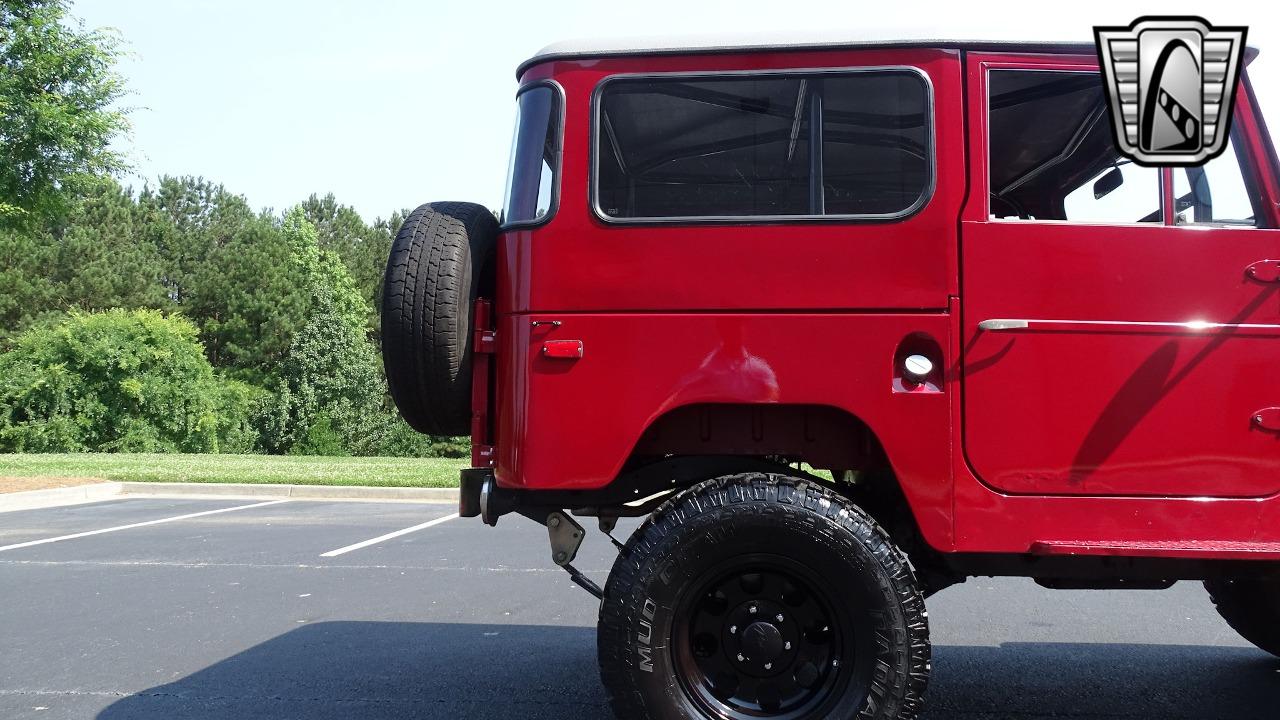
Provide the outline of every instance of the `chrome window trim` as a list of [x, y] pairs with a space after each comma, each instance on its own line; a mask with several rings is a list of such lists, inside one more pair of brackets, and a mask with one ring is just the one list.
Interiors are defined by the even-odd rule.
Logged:
[[[550, 79], [543, 79], [520, 86], [515, 95], [517, 102], [522, 94], [539, 87], [550, 87], [555, 95], [559, 109], [557, 132], [557, 141], [556, 164], [553, 170], [551, 194], [548, 210], [543, 216], [529, 220], [508, 222], [504, 218], [499, 227], [499, 233], [511, 230], [536, 228], [549, 222], [558, 212], [559, 206], [563, 164], [566, 111], [567, 100], [565, 90], [557, 81]], [[510, 188], [505, 188], [502, 211], [504, 216], [506, 212], [505, 194], [510, 192]]]
[[[907, 219], [921, 211], [932, 200], [937, 184], [937, 168], [935, 102], [933, 85], [928, 74], [918, 67], [907, 65], [886, 65], [880, 66], [825, 67], [788, 69], [621, 73], [604, 77], [597, 83], [591, 98], [591, 125], [588, 203], [594, 216], [602, 222], [611, 225], [758, 224], [897, 222]], [[607, 215], [599, 205], [598, 191], [601, 97], [608, 85], [618, 80], [711, 79], [730, 77], [758, 77], [765, 78], [820, 75], [827, 76], [853, 75], [885, 72], [906, 72], [920, 79], [925, 90], [926, 146], [928, 157], [928, 177], [920, 195], [912, 205], [896, 213], [874, 214], [674, 216], [620, 218]]]

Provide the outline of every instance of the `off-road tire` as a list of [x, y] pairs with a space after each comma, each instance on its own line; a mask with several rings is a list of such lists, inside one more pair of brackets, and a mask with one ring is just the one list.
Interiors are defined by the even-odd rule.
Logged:
[[598, 657], [602, 679], [614, 713], [623, 720], [728, 717], [695, 696], [679, 667], [689, 667], [691, 655], [679, 651], [682, 641], [673, 635], [673, 626], [694, 626], [676, 616], [706, 579], [736, 558], [794, 560], [812, 569], [839, 614], [837, 622], [872, 629], [848, 645], [850, 652], [838, 671], [850, 677], [819, 705], [799, 706], [775, 717], [880, 720], [909, 720], [920, 714], [930, 666], [927, 612], [911, 564], [877, 523], [849, 500], [814, 482], [776, 474], [749, 473], [706, 481], [677, 495], [657, 509], [630, 538], [613, 567], [599, 612]]
[[1257, 577], [1207, 580], [1204, 584], [1217, 610], [1227, 623], [1244, 638], [1259, 648], [1280, 657], [1280, 575], [1269, 575]]
[[390, 392], [405, 420], [420, 432], [436, 435], [464, 435], [470, 432], [471, 355], [474, 335], [472, 325], [473, 306], [492, 267], [491, 260], [499, 227], [490, 210], [472, 203], [446, 202], [421, 205], [406, 218], [392, 245], [384, 279], [381, 322], [382, 351]]

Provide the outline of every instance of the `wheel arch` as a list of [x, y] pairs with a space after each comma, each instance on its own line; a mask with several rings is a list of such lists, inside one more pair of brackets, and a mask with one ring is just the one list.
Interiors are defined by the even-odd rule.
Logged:
[[854, 502], [890, 532], [892, 538], [919, 566], [933, 565], [940, 552], [949, 551], [950, 510], [948, 477], [927, 488], [910, 486], [892, 462], [879, 433], [859, 416], [839, 406], [816, 404], [754, 403], [691, 403], [667, 410], [649, 423], [614, 476], [602, 486], [586, 489], [496, 488], [490, 499], [494, 517], [513, 511], [532, 516], [554, 509], [569, 509], [578, 515], [610, 517], [647, 515], [674, 493], [713, 478], [750, 472], [784, 474], [816, 481]]
[[635, 497], [646, 497], [664, 483], [668, 489], [682, 489], [711, 478], [749, 471], [786, 473], [822, 482], [860, 506], [887, 530], [898, 545], [914, 556], [936, 552], [924, 539], [919, 520], [879, 435], [865, 420], [842, 407], [820, 404], [780, 404], [698, 403], [672, 408], [655, 419], [644, 431], [611, 487]]

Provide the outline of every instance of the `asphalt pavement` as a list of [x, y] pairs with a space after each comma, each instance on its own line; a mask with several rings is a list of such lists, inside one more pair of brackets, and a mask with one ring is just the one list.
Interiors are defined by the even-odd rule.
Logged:
[[[608, 712], [595, 665], [595, 601], [551, 564], [544, 528], [512, 515], [492, 529], [475, 520], [453, 518], [450, 505], [288, 500], [130, 498], [82, 505], [0, 513], [0, 719], [218, 719], [574, 718], [607, 720]], [[1022, 579], [979, 579], [943, 591], [928, 602], [935, 653], [927, 719], [1125, 718], [1280, 718], [1280, 661], [1244, 643], [1216, 616], [1199, 584], [1182, 583], [1167, 591], [1050, 592]], [[576, 564], [602, 584], [614, 554], [606, 539], [593, 531]], [[635, 521], [619, 525], [620, 537], [635, 527]]]

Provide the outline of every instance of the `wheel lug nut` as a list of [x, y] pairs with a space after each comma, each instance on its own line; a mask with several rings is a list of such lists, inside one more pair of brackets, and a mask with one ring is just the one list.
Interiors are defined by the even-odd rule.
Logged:
[[784, 618], [783, 614], [780, 613], [776, 615], [776, 620], [779, 622], [783, 622]]
[[758, 608], [754, 605], [750, 606], [749, 605], [748, 612], [751, 614], [756, 614], [758, 610]]
[[745, 661], [745, 657], [742, 653], [738, 653], [736, 657], [739, 662], [741, 662]]
[[788, 650], [787, 651], [791, 650], [792, 645], [790, 641], [788, 641], [784, 643], [784, 650]]
[[772, 668], [772, 663], [765, 663], [763, 667], [764, 667], [765, 670], [771, 670]]
[[737, 626], [735, 625], [731, 625], [729, 629], [730, 634], [736, 634]]

